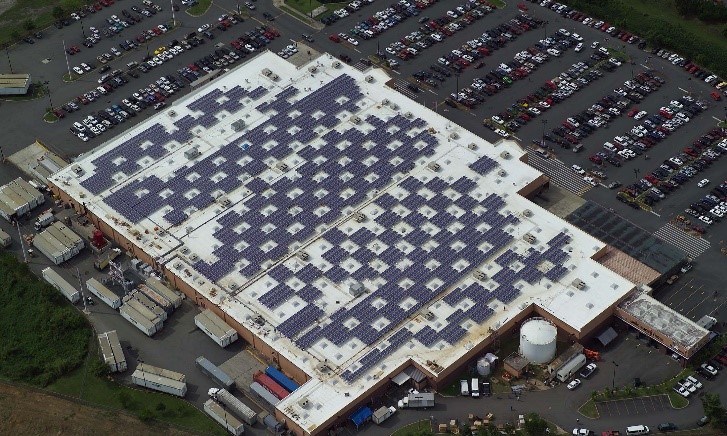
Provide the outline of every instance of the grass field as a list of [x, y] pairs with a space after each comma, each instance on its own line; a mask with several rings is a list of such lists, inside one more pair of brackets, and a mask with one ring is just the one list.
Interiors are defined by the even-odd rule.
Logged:
[[726, 25], [706, 24], [696, 19], [687, 19], [679, 15], [675, 5], [677, 0], [607, 0], [596, 2], [585, 0], [564, 0], [563, 2], [594, 17], [607, 21], [617, 27], [622, 28], [646, 39], [653, 46], [673, 50], [720, 75], [727, 78], [727, 39], [723, 33]]
[[54, 7], [59, 6], [69, 13], [78, 9], [87, 2], [80, 0], [17, 0], [14, 5], [0, 15], [0, 47], [5, 46], [14, 40], [14, 37], [24, 35], [29, 32], [25, 27], [25, 23], [28, 21], [32, 23], [34, 31], [48, 27], [55, 21], [52, 14]]
[[324, 16], [333, 11], [341, 8], [345, 6], [349, 2], [329, 3], [323, 4], [315, 0], [286, 0], [285, 3], [294, 9], [309, 17], [312, 11], [321, 6], [325, 6], [328, 11], [318, 16]]
[[391, 436], [423, 436], [432, 434], [430, 421], [424, 420], [410, 424], [399, 429], [393, 432]]
[[187, 9], [187, 13], [193, 16], [200, 16], [206, 13], [212, 4], [212, 0], [199, 0], [197, 4]]

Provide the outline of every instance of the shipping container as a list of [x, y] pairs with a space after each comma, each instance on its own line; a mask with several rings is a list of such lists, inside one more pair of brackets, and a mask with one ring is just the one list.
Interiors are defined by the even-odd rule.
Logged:
[[104, 361], [108, 365], [112, 372], [124, 372], [127, 368], [127, 363], [117, 335], [115, 330], [98, 335], [99, 343]]
[[155, 302], [153, 301], [137, 289], [135, 289], [121, 299], [124, 303], [133, 299], [137, 301], [152, 312], [155, 316], [159, 318], [162, 322], [166, 321], [168, 316], [166, 311]]
[[148, 319], [131, 307], [127, 305], [121, 305], [119, 308], [120, 314], [145, 334], [150, 337], [158, 331], [156, 324], [148, 320]]
[[276, 397], [265, 388], [257, 382], [253, 382], [250, 386], [251, 391], [253, 392], [263, 399], [264, 401], [273, 406], [277, 405], [280, 400]]
[[138, 285], [138, 290], [147, 297], [153, 301], [166, 312], [169, 314], [171, 314], [175, 308], [169, 301], [157, 292], [151, 288], [143, 284]]
[[81, 296], [80, 292], [74, 287], [59, 275], [56, 271], [49, 267], [42, 270], [42, 275], [44, 279], [58, 290], [70, 301], [75, 304], [80, 300]]
[[183, 299], [184, 299], [184, 295], [171, 289], [165, 285], [159, 280], [153, 277], [149, 277], [144, 284], [154, 290], [165, 298], [176, 308], [180, 306]]
[[143, 363], [139, 363], [136, 369], [142, 371], [146, 373], [153, 374], [166, 378], [180, 382], [186, 382], [186, 377], [184, 374], [166, 369], [158, 367]]
[[132, 375], [132, 382], [138, 385], [162, 392], [168, 393], [176, 396], [183, 397], [186, 395], [187, 389], [186, 383], [160, 376], [159, 375], [143, 371], [137, 368]]
[[253, 379], [261, 385], [268, 390], [279, 399], [284, 399], [289, 393], [286, 389], [276, 382], [271, 378], [262, 372], [259, 371], [254, 374]]
[[199, 328], [219, 345], [224, 348], [238, 339], [238, 333], [211, 310], [208, 309], [195, 316], [195, 323]]
[[12, 240], [11, 236], [7, 233], [0, 229], [0, 247], [6, 248], [11, 245], [12, 241]]
[[102, 301], [113, 309], [117, 309], [121, 306], [122, 302], [120, 297], [96, 279], [94, 278], [89, 278], [86, 283], [87, 289], [94, 295]]
[[225, 389], [210, 388], [208, 393], [211, 398], [223, 405], [237, 417], [241, 419], [246, 423], [251, 426], [255, 424], [257, 416], [257, 413]]
[[290, 392], [295, 391], [299, 386], [298, 384], [282, 373], [282, 372], [271, 366], [266, 368], [265, 373], [276, 382], [285, 389]]
[[258, 421], [263, 423], [267, 427], [274, 433], [278, 433], [284, 431], [284, 425], [277, 420], [274, 416], [265, 411], [263, 411], [258, 414]]
[[121, 307], [129, 306], [135, 310], [141, 315], [149, 321], [153, 323], [157, 331], [161, 330], [163, 326], [163, 321], [153, 312], [145, 306], [133, 298], [127, 299], [127, 296], [122, 298], [123, 303]]
[[238, 436], [242, 435], [244, 431], [244, 424], [241, 422], [226, 410], [222, 406], [211, 399], [209, 399], [204, 403], [203, 408], [206, 413], [233, 435]]
[[202, 372], [214, 380], [216, 384], [228, 390], [233, 390], [235, 385], [234, 380], [226, 373], [203, 356], [199, 356], [195, 362]]

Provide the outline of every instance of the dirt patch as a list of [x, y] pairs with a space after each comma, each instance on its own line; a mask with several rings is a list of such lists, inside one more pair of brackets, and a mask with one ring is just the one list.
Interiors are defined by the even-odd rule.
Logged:
[[137, 436], [168, 435], [178, 436], [191, 434], [177, 430], [147, 425], [135, 418], [119, 413], [94, 408], [33, 390], [0, 383], [0, 434], [31, 435], [39, 434], [70, 435], [107, 435], [118, 434], [119, 429], [124, 429], [123, 433]]
[[0, 0], [0, 14], [1, 14], [9, 9], [16, 4], [17, 0]]

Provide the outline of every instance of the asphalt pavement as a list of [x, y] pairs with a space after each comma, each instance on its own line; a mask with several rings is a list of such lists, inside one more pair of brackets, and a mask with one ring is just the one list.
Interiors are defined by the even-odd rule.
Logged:
[[[378, 1], [318, 32], [272, 6], [272, 2], [257, 2], [251, 17], [225, 32], [214, 29], [217, 39], [189, 51], [120, 88], [100, 102], [93, 103], [55, 123], [44, 123], [42, 117], [51, 100], [54, 106], [59, 106], [95, 86], [98, 73], [88, 73], [76, 81], [65, 83], [62, 78], [68, 71], [63, 46], [79, 45], [89, 26], [100, 27], [105, 18], [131, 6], [131, 0], [125, 0], [88, 17], [66, 28], [44, 30], [45, 38], [32, 45], [21, 43], [10, 48], [0, 68], [9, 73], [8, 56], [14, 72], [29, 72], [34, 80], [48, 81], [51, 94], [38, 100], [21, 102], [0, 101], [4, 130], [2, 149], [5, 157], [39, 139], [64, 157], [72, 158], [97, 146], [117, 133], [111, 131], [84, 144], [67, 130], [73, 122], [119, 101], [162, 75], [170, 74], [211, 51], [215, 42], [224, 43], [262, 23], [273, 25], [282, 33], [269, 47], [276, 52], [305, 33], [313, 35], [315, 49], [337, 55], [344, 53], [357, 60], [371, 55], [419, 27], [416, 19], [410, 19], [373, 40], [363, 41], [357, 46], [331, 42], [327, 35], [349, 31], [355, 22], [371, 15], [386, 4]], [[437, 89], [412, 95], [418, 101], [486, 139], [494, 141], [499, 138], [481, 125], [483, 119], [505, 109], [578, 61], [587, 59], [591, 52], [576, 53], [570, 50], [562, 56], [543, 65], [527, 79], [516, 82], [511, 88], [488, 98], [483, 104], [469, 111], [453, 109], [441, 104], [448, 94], [471, 83], [473, 78], [486, 72], [561, 27], [579, 32], [589, 43], [596, 40], [606, 45], [614, 45], [614, 41], [606, 41], [602, 33], [566, 19], [529, 2], [531, 16], [549, 21], [547, 27], [528, 31], [486, 60], [483, 70], [467, 69], [458, 78], [451, 77]], [[92, 318], [99, 329], [117, 329], [127, 340], [131, 356], [187, 373], [193, 385], [205, 385], [189, 358], [202, 353], [218, 364], [239, 349], [220, 349], [194, 327], [190, 320], [196, 310], [187, 302], [172, 318], [165, 330], [153, 340], [145, 337], [128, 323], [99, 304], [91, 308]], [[467, 398], [438, 398], [438, 405], [431, 411], [401, 411], [380, 427], [369, 424], [363, 431], [381, 434], [406, 423], [432, 416], [440, 422], [471, 413], [481, 414], [486, 410], [506, 419], [533, 410], [569, 430], [576, 424], [577, 409], [591, 394], [587, 387], [571, 393], [561, 386], [553, 390], [525, 393], [517, 402], [513, 396], [499, 396], [478, 400]], [[655, 69], [668, 83], [641, 103], [640, 108], [652, 112], [662, 104], [687, 92], [696, 97], [708, 99], [709, 86], [691, 78], [685, 72], [630, 45], [618, 47], [634, 60], [635, 65], [625, 64], [541, 116], [551, 129], [569, 116], [586, 108], [629, 78], [644, 69], [644, 64]], [[693, 319], [710, 312], [720, 319], [727, 319], [724, 307], [726, 292], [717, 273], [725, 262], [719, 251], [724, 239], [724, 222], [710, 227], [705, 237], [711, 246], [696, 262], [695, 269], [671, 287], [658, 291], [656, 296]], [[606, 170], [609, 181], [616, 180], [626, 183], [641, 175], [715, 125], [715, 117], [724, 116], [721, 106], [712, 105], [710, 110], [700, 115], [649, 152], [649, 161], [643, 155], [619, 168], [610, 167]], [[656, 207], [657, 215], [631, 209], [616, 201], [614, 192], [601, 187], [588, 190], [583, 197], [615, 209], [618, 214], [654, 233], [703, 191], [691, 184], [682, 188]], [[399, 70], [391, 73], [396, 80], [408, 80], [412, 73], [429, 67], [438, 57], [488, 29], [508, 21], [519, 13], [512, 3], [478, 21], [473, 25], [425, 51], [424, 55], [401, 63]], [[192, 17], [182, 11], [175, 14], [178, 27], [111, 62], [112, 68], [122, 69], [127, 62], [138, 61], [155, 48], [182, 37], [203, 24], [215, 22], [220, 14], [237, 10], [238, 1], [217, 0], [203, 17]], [[681, 411], [655, 410], [642, 416], [618, 415], [604, 417], [587, 425], [599, 430], [642, 423], [654, 425], [666, 420], [691, 428], [702, 413], [700, 401], [693, 401]], [[68, 57], [70, 66], [90, 61], [125, 39], [131, 39], [142, 30], [173, 20], [166, 2], [160, 2], [164, 10], [90, 49], [83, 47], [81, 53]], [[585, 141], [586, 151], [579, 154], [557, 150], [558, 156], [566, 165], [577, 164], [590, 168], [587, 156], [600, 148], [601, 143], [633, 126], [633, 120], [623, 116], [606, 128], [600, 129]], [[536, 119], [516, 133], [525, 145], [542, 134], [543, 124]], [[432, 18], [444, 15], [454, 2], [441, 1], [421, 14]], [[18, 176], [17, 170], [5, 164], [0, 169], [0, 184]], [[610, 371], [602, 369], [589, 383], [608, 387]], [[704, 177], [718, 181], [725, 176], [718, 163], [704, 173]], [[726, 393], [725, 377], [721, 376], [714, 382], [709, 382], [706, 389]], [[148, 109], [115, 130], [125, 129], [154, 113]], [[204, 394], [193, 389], [189, 398], [198, 406]], [[262, 19], [263, 11], [276, 17], [272, 23]], [[82, 274], [92, 274], [88, 268]]]

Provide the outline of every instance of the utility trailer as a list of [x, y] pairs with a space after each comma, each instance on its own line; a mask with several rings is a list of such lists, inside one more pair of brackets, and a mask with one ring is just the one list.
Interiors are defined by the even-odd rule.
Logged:
[[281, 400], [285, 398], [289, 395], [289, 392], [279, 384], [267, 375], [260, 371], [258, 371], [253, 375], [253, 379], [276, 397]]
[[158, 330], [157, 325], [149, 320], [137, 311], [132, 307], [128, 305], [124, 304], [119, 307], [120, 314], [123, 317], [148, 336], [150, 337], [154, 335]]
[[98, 298], [113, 309], [117, 309], [121, 306], [122, 302], [120, 297], [95, 278], [91, 278], [86, 281], [86, 286], [89, 291]]
[[208, 399], [203, 406], [204, 411], [213, 419], [233, 435], [238, 436], [242, 435], [244, 432], [244, 425], [234, 416], [213, 400], [212, 399]]
[[224, 348], [238, 339], [238, 333], [211, 310], [208, 309], [195, 316], [195, 325], [212, 339], [220, 346]]
[[139, 290], [135, 289], [121, 299], [125, 302], [135, 300], [144, 306], [163, 322], [167, 320], [168, 315], [166, 311], [155, 302], [153, 301], [141, 292]]
[[195, 361], [200, 370], [215, 381], [215, 383], [228, 390], [233, 390], [235, 386], [234, 380], [226, 373], [203, 356], [199, 356]]
[[12, 240], [11, 236], [7, 233], [0, 229], [0, 247], [5, 248], [6, 248], [11, 245], [12, 241]]
[[99, 342], [103, 357], [105, 362], [109, 367], [112, 372], [124, 372], [127, 368], [127, 363], [117, 334], [115, 330], [107, 332], [98, 335]]
[[41, 271], [44, 279], [58, 290], [70, 301], [75, 304], [80, 300], [81, 296], [80, 292], [76, 288], [71, 285], [54, 270], [50, 266]]
[[160, 331], [163, 326], [163, 321], [153, 312], [151, 310], [135, 299], [131, 298], [127, 298], [127, 296], [121, 299], [124, 302], [121, 307], [129, 306], [135, 310], [145, 318], [149, 321], [155, 325], [156, 331]]
[[162, 392], [168, 393], [176, 396], [183, 397], [186, 395], [187, 390], [187, 386], [185, 382], [172, 379], [153, 373], [142, 370], [137, 367], [137, 368], [132, 375], [132, 382], [137, 385], [145, 387]]
[[209, 396], [216, 401], [223, 405], [239, 418], [249, 425], [254, 425], [257, 420], [257, 413], [225, 389], [210, 388], [208, 391]]
[[137, 290], [150, 299], [165, 311], [169, 314], [171, 314], [175, 308], [170, 301], [169, 301], [161, 295], [151, 288], [143, 284], [139, 284]]
[[273, 406], [277, 405], [280, 400], [274, 395], [260, 384], [257, 382], [253, 382], [250, 386], [251, 391], [255, 393], [267, 403]]
[[181, 305], [184, 295], [171, 289], [165, 285], [158, 279], [154, 277], [149, 277], [145, 282], [146, 286], [152, 289], [169, 301], [176, 309]]

